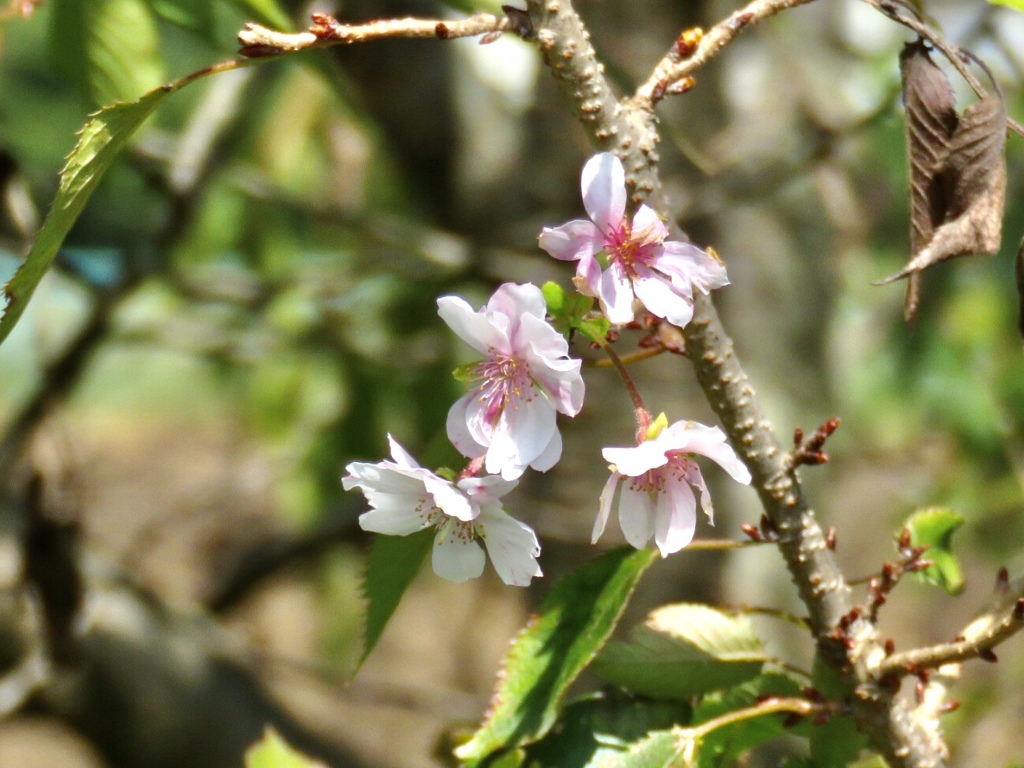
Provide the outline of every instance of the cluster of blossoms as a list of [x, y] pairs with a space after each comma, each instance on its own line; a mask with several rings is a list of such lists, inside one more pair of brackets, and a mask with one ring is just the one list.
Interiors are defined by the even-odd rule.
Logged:
[[[422, 467], [389, 435], [393, 461], [349, 464], [342, 486], [361, 489], [372, 509], [359, 517], [362, 529], [400, 537], [428, 528], [436, 528], [432, 562], [436, 574], [458, 582], [481, 575], [487, 554], [504, 583], [522, 587], [541, 574], [537, 561], [540, 549], [534, 530], [505, 514], [501, 501], [528, 467], [543, 472], [557, 464], [563, 448], [555, 414], [574, 417], [583, 407], [584, 391], [580, 360], [570, 359], [568, 341], [548, 321], [544, 295], [535, 285], [501, 285], [478, 312], [458, 296], [438, 299], [439, 317], [485, 359], [464, 371], [470, 390], [449, 409], [447, 435], [457, 450], [472, 461], [459, 477], [450, 481]], [[582, 175], [583, 202], [591, 221], [579, 220], [541, 231], [539, 246], [558, 259], [579, 261], [575, 283], [582, 294], [596, 298], [611, 324], [632, 322], [636, 299], [651, 313], [681, 327], [692, 319], [694, 290], [705, 293], [728, 283], [724, 265], [715, 256], [686, 243], [668, 240], [668, 229], [652, 209], [641, 205], [630, 221], [626, 216], [626, 191], [623, 168], [616, 156], [602, 152], [587, 162]], [[602, 493], [592, 540], [600, 538], [616, 500], [619, 522], [627, 542], [641, 549], [653, 538], [663, 557], [681, 549], [692, 539], [696, 523], [697, 492], [709, 520], [713, 514], [707, 487], [692, 454], [701, 454], [720, 464], [737, 482], [750, 483], [750, 474], [727, 444], [722, 430], [689, 422], [668, 423], [662, 416], [649, 428], [638, 446], [603, 449], [613, 471]]]

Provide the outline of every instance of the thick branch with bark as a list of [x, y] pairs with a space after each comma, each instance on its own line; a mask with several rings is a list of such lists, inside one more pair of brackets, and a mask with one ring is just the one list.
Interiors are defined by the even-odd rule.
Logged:
[[[786, 453], [775, 436], [710, 298], [696, 292], [695, 313], [684, 334], [699, 383], [735, 447], [751, 471], [764, 511], [779, 534], [778, 545], [809, 616], [821, 655], [848, 687], [850, 706], [873, 745], [894, 767], [933, 768], [945, 765], [946, 748], [932, 724], [916, 721], [910, 708], [876, 683], [864, 661], [884, 653], [874, 627], [854, 612], [850, 589], [827, 543], [825, 535], [803, 493], [798, 476], [787, 464]], [[528, 8], [542, 52], [563, 84], [594, 143], [607, 149], [612, 135], [615, 149], [629, 153], [622, 158], [634, 200], [645, 198], [664, 215], [671, 212], [658, 181], [656, 146], [658, 138], [650, 111], [616, 100], [589, 41], [589, 34], [568, 0], [529, 1]], [[754, 3], [763, 9], [761, 19], [797, 4], [792, 2]], [[716, 27], [706, 36], [712, 40], [732, 39]], [[736, 25], [727, 19], [726, 29]], [[721, 50], [708, 44], [708, 51]]]

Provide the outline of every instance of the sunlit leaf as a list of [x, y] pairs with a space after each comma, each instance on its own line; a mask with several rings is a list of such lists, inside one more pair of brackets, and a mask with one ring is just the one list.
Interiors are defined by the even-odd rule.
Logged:
[[138, 129], [168, 95], [199, 78], [234, 66], [226, 67], [211, 67], [154, 90], [135, 101], [117, 104], [104, 108], [92, 116], [80, 132], [78, 143], [72, 151], [62, 172], [58, 191], [48, 214], [25, 261], [4, 288], [5, 308], [0, 320], [0, 344], [4, 341], [20, 318], [40, 281], [52, 263], [65, 238], [111, 164]]
[[1024, 0], [989, 0], [990, 3], [1007, 7], [1023, 12], [1024, 12]]
[[558, 706], [567, 689], [594, 657], [614, 628], [640, 577], [658, 556], [654, 550], [636, 550], [624, 547], [609, 552], [566, 577], [551, 592], [527, 626], [514, 642], [507, 657], [485, 722], [471, 740], [455, 751], [460, 759], [475, 764], [497, 750], [529, 743], [542, 737], [555, 722]]
[[941, 586], [951, 594], [957, 594], [964, 589], [964, 578], [957, 558], [952, 552], [952, 537], [956, 530], [964, 524], [965, 518], [961, 515], [948, 509], [936, 508], [928, 508], [916, 512], [906, 521], [905, 526], [911, 532], [911, 545], [916, 546], [926, 545], [928, 548], [923, 556], [933, 564], [919, 574], [921, 579]]
[[154, 12], [162, 18], [185, 29], [203, 36], [209, 36], [215, 28], [215, 3], [210, 0], [148, 0]]
[[543, 739], [526, 748], [526, 758], [522, 764], [525, 768], [579, 768], [602, 765], [628, 749], [631, 743], [643, 738], [650, 732], [688, 724], [693, 710], [687, 702], [657, 701], [610, 690], [595, 694], [566, 706], [559, 715], [557, 723]]
[[706, 692], [735, 685], [758, 675], [768, 658], [747, 617], [727, 615], [705, 605], [679, 604], [663, 607], [653, 612], [643, 624], [635, 628], [630, 642], [616, 641], [608, 644], [595, 660], [594, 670], [607, 680], [635, 692], [651, 697], [684, 699]]
[[324, 764], [305, 756], [288, 745], [272, 728], [268, 728], [262, 739], [247, 750], [245, 756], [245, 768], [327, 768]]
[[136, 98], [158, 85], [165, 78], [154, 16], [144, 0], [54, 0], [50, 21], [50, 50], [56, 69], [78, 86], [93, 107]]
[[288, 15], [275, 0], [230, 0], [234, 5], [252, 16], [251, 20], [283, 30], [291, 28], [291, 21]]
[[364, 593], [367, 600], [367, 610], [364, 647], [360, 662], [364, 661], [372, 651], [410, 584], [419, 571], [433, 545], [434, 529], [429, 528], [408, 536], [394, 536], [376, 535], [372, 545], [364, 583]]

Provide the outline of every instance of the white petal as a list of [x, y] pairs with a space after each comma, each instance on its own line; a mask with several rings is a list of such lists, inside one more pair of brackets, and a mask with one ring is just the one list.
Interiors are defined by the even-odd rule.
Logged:
[[500, 329], [496, 327], [490, 318], [483, 314], [475, 312], [462, 298], [455, 296], [443, 296], [437, 300], [439, 316], [461, 339], [485, 356], [490, 356], [492, 350], [507, 352], [509, 346], [506, 334]]
[[441, 527], [436, 535], [432, 556], [432, 567], [436, 574], [448, 580], [458, 583], [478, 577], [482, 574], [486, 560], [484, 550], [480, 543], [467, 531], [467, 527], [450, 521]]
[[665, 241], [662, 256], [652, 267], [672, 276], [674, 283], [678, 278], [698, 288], [703, 294], [729, 284], [726, 267], [723, 262], [691, 244], [674, 241]]
[[626, 193], [623, 166], [616, 156], [608, 152], [597, 154], [588, 160], [583, 169], [581, 180], [581, 187], [584, 205], [590, 217], [603, 233], [608, 233], [610, 228], [621, 226], [626, 202]]
[[435, 506], [447, 515], [463, 521], [470, 521], [479, 515], [479, 507], [470, 503], [469, 499], [461, 492], [453, 486], [451, 482], [437, 476], [433, 476], [425, 480], [425, 489], [433, 498]]
[[592, 544], [597, 542], [605, 529], [619, 482], [623, 476], [613, 470], [601, 493], [600, 498], [599, 513], [595, 521], [592, 536]]
[[471, 477], [462, 479], [458, 483], [458, 488], [465, 493], [477, 505], [484, 506], [496, 501], [511, 492], [518, 484], [518, 480], [506, 480], [498, 476], [490, 475], [482, 477]]
[[392, 456], [396, 464], [401, 467], [411, 469], [417, 469], [421, 468], [415, 460], [389, 433], [387, 437], [390, 447]]
[[546, 303], [540, 288], [530, 283], [525, 284], [505, 283], [498, 287], [487, 303], [486, 313], [502, 314], [514, 320], [526, 314], [543, 319], [547, 312]]
[[405, 469], [386, 461], [375, 463], [353, 462], [346, 467], [349, 475], [341, 479], [344, 490], [350, 490], [357, 486], [365, 492], [398, 493], [419, 494], [423, 486], [423, 475], [428, 471], [423, 469], [413, 470]]
[[474, 389], [456, 401], [449, 410], [446, 427], [449, 440], [460, 453], [469, 458], [476, 458], [483, 455], [486, 451], [486, 446], [478, 441], [468, 425], [470, 417], [467, 410], [471, 404], [477, 402], [476, 393]]
[[680, 550], [692, 541], [696, 524], [696, 502], [693, 492], [685, 480], [671, 473], [665, 473], [665, 483], [658, 497], [656, 520], [655, 541], [663, 557]]
[[694, 488], [700, 492], [700, 499], [702, 509], [707, 516], [711, 525], [714, 525], [714, 511], [709, 491], [700, 469], [694, 461], [688, 459], [685, 474], [686, 481]]
[[672, 450], [706, 456], [716, 462], [738, 482], [748, 485], [752, 479], [749, 471], [726, 441], [726, 437], [722, 429], [691, 422], [676, 422], [662, 432], [662, 436], [666, 438], [666, 445], [671, 445]]
[[663, 466], [668, 463], [669, 459], [664, 448], [655, 440], [649, 440], [634, 447], [611, 447], [603, 449], [602, 455], [609, 463], [614, 464], [620, 473], [632, 477], [637, 477], [650, 470]]
[[620, 493], [618, 509], [620, 526], [628, 543], [638, 549], [644, 549], [654, 533], [655, 502], [645, 488], [633, 488], [628, 480], [623, 483]]
[[532, 400], [521, 399], [516, 402], [510, 401], [503, 410], [486, 455], [485, 466], [489, 473], [500, 474], [506, 479], [513, 479], [520, 476], [524, 468], [540, 456], [548, 446], [556, 429], [556, 411], [550, 401], [539, 391], [528, 392]]
[[577, 219], [557, 227], [543, 229], [538, 239], [539, 247], [555, 258], [569, 261], [578, 260], [587, 256], [591, 257], [604, 248], [604, 237], [600, 229], [590, 221]]
[[530, 527], [512, 518], [502, 511], [498, 504], [484, 510], [476, 526], [481, 533], [488, 553], [495, 568], [502, 581], [511, 586], [528, 586], [533, 577], [543, 575], [536, 559], [541, 550], [536, 535]]
[[632, 282], [617, 262], [612, 264], [602, 273], [599, 292], [599, 298], [603, 309], [610, 322], [620, 324], [631, 322], [634, 318], [632, 305], [634, 297]]
[[531, 462], [529, 466], [535, 470], [541, 472], [546, 472], [554, 466], [560, 459], [563, 445], [560, 433], [556, 428], [548, 445], [540, 455]]
[[364, 530], [381, 534], [402, 536], [407, 535], [423, 529], [430, 525], [428, 516], [412, 506], [407, 506], [400, 511], [380, 509], [371, 510], [359, 516], [359, 525]]
[[633, 289], [637, 297], [652, 314], [665, 319], [676, 326], [683, 327], [693, 318], [693, 307], [692, 300], [675, 292], [668, 281], [657, 276], [649, 270], [642, 270], [642, 274], [633, 280]]

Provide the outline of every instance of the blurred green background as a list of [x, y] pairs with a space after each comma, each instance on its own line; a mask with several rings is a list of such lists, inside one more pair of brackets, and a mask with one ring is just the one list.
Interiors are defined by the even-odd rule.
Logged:
[[[631, 440], [630, 401], [608, 369], [589, 369], [585, 412], [564, 427], [566, 454], [556, 470], [524, 479], [510, 509], [539, 531], [545, 577], [528, 590], [505, 589], [494, 576], [456, 587], [426, 573], [417, 581], [369, 664], [347, 685], [360, 646], [359, 575], [367, 544], [354, 522], [363, 502], [342, 494], [339, 479], [347, 462], [383, 458], [389, 431], [429, 467], [459, 462], [443, 434], [446, 411], [461, 390], [449, 371], [472, 357], [436, 317], [436, 296], [456, 292], [478, 306], [502, 280], [569, 283], [570, 271], [535, 248], [540, 227], [582, 215], [578, 174], [591, 149], [532, 46], [506, 36], [496, 43], [395, 40], [309, 53], [204, 80], [171, 97], [109, 174], [75, 228], [17, 330], [0, 350], [0, 489], [16, 492], [26, 463], [39, 469], [59, 504], [79, 519], [87, 552], [176, 610], [217, 620], [237, 655], [313, 738], [348, 749], [357, 765], [428, 766], [445, 725], [481, 716], [504, 646], [555, 577], [595, 554], [588, 537], [606, 472], [598, 447]], [[944, 264], [926, 276], [922, 311], [913, 332], [902, 323], [902, 286], [872, 287], [908, 258], [906, 172], [897, 57], [906, 32], [856, 0], [820, 0], [748, 31], [698, 76], [696, 89], [661, 106], [663, 177], [683, 229], [726, 259], [733, 284], [715, 298], [780, 435], [840, 416], [844, 424], [828, 444], [831, 463], [802, 473], [825, 524], [837, 527], [839, 556], [851, 577], [867, 575], [893, 554], [892, 536], [916, 508], [945, 505], [968, 519], [955, 539], [968, 580], [960, 597], [908, 581], [894, 594], [881, 620], [900, 648], [952, 638], [989, 597], [998, 567], [1024, 573], [1024, 371], [1012, 261], [1024, 226], [1022, 140], [1008, 138], [1009, 187], [1002, 254]], [[302, 27], [311, 9], [330, 10], [343, 20], [458, 13], [441, 3], [379, 0], [311, 4], [262, 0], [46, 0], [27, 20], [6, 9], [0, 54], [0, 280], [12, 274], [56, 190], [58, 170], [88, 112], [234, 54], [235, 35], [247, 18]], [[631, 609], [631, 621], [666, 600], [699, 600], [797, 609], [794, 592], [775, 551], [683, 552], [653, 569]], [[964, 703], [947, 721], [957, 766], [1002, 765], [1024, 758], [1018, 731], [1024, 712], [1024, 650], [1018, 638], [1003, 647], [997, 667], [971, 663], [953, 695]], [[626, 93], [643, 80], [682, 29], [713, 24], [738, 6], [727, 2], [578, 0], [611, 76]], [[0, 764], [24, 767], [161, 765], [158, 739], [143, 760], [112, 751], [75, 706], [47, 692], [0, 723]], [[949, 38], [984, 57], [1002, 83], [1011, 116], [1024, 120], [1024, 14], [973, 0], [953, 0], [924, 6]], [[651, 410], [713, 423], [686, 361], [664, 355], [636, 368]], [[728, 486], [709, 468], [719, 518], [697, 536], [734, 538], [760, 514], [752, 491]], [[808, 644], [767, 622], [774, 649], [806, 666]], [[638, 338], [626, 332], [617, 346], [625, 354]], [[973, 98], [952, 74], [963, 105]]]

